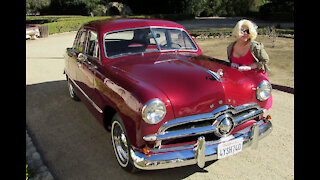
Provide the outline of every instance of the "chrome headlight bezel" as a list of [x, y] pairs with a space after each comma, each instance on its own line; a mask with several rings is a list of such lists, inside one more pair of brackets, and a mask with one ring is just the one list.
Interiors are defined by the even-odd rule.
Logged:
[[256, 98], [260, 101], [264, 101], [268, 99], [270, 97], [271, 93], [272, 87], [269, 81], [265, 80], [263, 80], [257, 87], [256, 94]]
[[166, 107], [164, 103], [164, 102], [159, 99], [152, 99], [145, 104], [142, 109], [142, 119], [149, 124], [156, 124], [163, 120], [166, 114]]

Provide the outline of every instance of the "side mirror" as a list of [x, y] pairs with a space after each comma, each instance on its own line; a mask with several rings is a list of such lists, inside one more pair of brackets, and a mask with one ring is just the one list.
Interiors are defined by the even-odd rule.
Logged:
[[79, 53], [78, 55], [78, 59], [77, 57], [78, 61], [82, 62], [86, 60], [87, 59], [86, 55], [82, 54], [84, 53]]

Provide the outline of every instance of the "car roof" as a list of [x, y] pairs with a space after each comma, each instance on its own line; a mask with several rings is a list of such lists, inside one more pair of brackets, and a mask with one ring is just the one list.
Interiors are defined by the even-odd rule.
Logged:
[[94, 29], [94, 30], [103, 34], [107, 32], [119, 30], [124, 29], [136, 28], [143, 27], [151, 27], [149, 26], [158, 27], [164, 27], [179, 28], [186, 29], [181, 25], [172, 21], [158, 19], [154, 19], [134, 18], [135, 19], [127, 18], [122, 18], [120, 19], [116, 19], [98, 20], [89, 22], [83, 25], [84, 28], [89, 29]]

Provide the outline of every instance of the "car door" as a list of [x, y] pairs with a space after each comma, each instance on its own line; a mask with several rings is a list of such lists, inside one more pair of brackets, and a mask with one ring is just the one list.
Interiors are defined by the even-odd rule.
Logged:
[[79, 69], [78, 54], [83, 51], [84, 44], [86, 35], [86, 31], [82, 30], [79, 30], [76, 37], [72, 48], [67, 48], [65, 58], [66, 59], [65, 62], [66, 72], [70, 79], [74, 80], [75, 81], [77, 79], [76, 74], [78, 73], [76, 73]]
[[96, 33], [92, 33], [94, 32], [89, 30], [86, 33], [85, 40], [83, 41], [83, 45], [82, 47], [82, 42], [81, 40], [80, 47], [76, 52], [77, 56], [77, 62], [78, 70], [76, 73], [76, 82], [77, 84], [80, 88], [82, 92], [93, 106], [97, 106], [96, 105], [93, 100], [94, 94], [94, 88], [95, 90], [94, 84], [95, 70], [97, 61], [96, 57], [93, 56], [93, 54], [95, 47], [96, 42], [95, 41], [96, 37]]
[[68, 57], [69, 55], [68, 67], [69, 71], [67, 72], [71, 79], [72, 79], [76, 86], [88, 101], [90, 105], [90, 103], [94, 106], [95, 106], [94, 101], [93, 103], [92, 97], [94, 93], [94, 81], [95, 71], [92, 69], [96, 66], [90, 62], [94, 61], [93, 60], [91, 56], [88, 56], [87, 52], [89, 51], [89, 47], [88, 47], [90, 40], [91, 35], [91, 31], [85, 30], [87, 29], [83, 29], [78, 32], [77, 38], [72, 49], [71, 48], [67, 49]]
[[91, 90], [92, 93], [90, 97], [96, 110], [102, 113], [102, 109], [99, 107], [103, 107], [103, 98], [100, 93], [99, 89], [100, 89], [104, 86], [103, 82], [105, 78], [105, 77], [102, 72], [104, 68], [101, 64], [100, 58], [100, 53], [101, 49], [100, 49], [98, 40], [98, 36], [97, 32], [90, 30], [89, 29], [88, 34], [86, 50], [87, 65], [88, 69], [93, 77], [92, 82], [92, 86]]

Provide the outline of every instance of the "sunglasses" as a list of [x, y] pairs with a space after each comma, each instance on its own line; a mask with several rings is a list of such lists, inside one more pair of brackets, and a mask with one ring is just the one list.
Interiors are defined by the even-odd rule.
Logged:
[[240, 31], [242, 31], [243, 33], [247, 32], [245, 33], [250, 34], [249, 29], [247, 29], [241, 28]]

